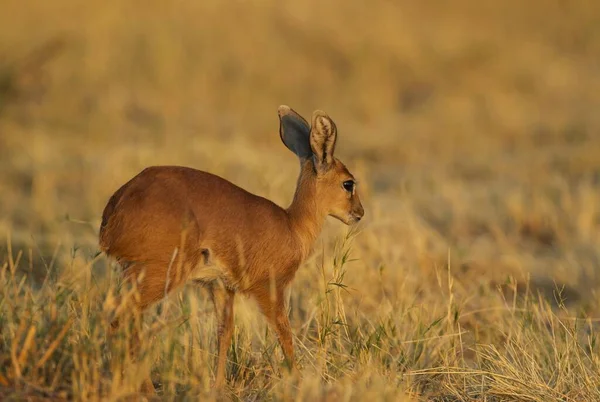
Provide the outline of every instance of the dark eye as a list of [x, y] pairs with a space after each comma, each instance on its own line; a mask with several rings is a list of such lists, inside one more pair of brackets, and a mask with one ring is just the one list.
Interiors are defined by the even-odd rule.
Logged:
[[347, 191], [351, 193], [354, 191], [355, 183], [353, 180], [350, 180], [343, 182], [343, 188]]

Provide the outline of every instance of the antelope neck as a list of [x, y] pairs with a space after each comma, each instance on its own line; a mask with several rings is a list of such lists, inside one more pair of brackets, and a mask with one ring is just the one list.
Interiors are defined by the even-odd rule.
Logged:
[[305, 161], [302, 165], [295, 194], [292, 202], [286, 211], [290, 222], [290, 227], [292, 232], [300, 243], [300, 247], [302, 251], [302, 261], [307, 257], [314, 243], [320, 232], [326, 217], [326, 212], [321, 208], [317, 199], [316, 188], [317, 176], [311, 161]]

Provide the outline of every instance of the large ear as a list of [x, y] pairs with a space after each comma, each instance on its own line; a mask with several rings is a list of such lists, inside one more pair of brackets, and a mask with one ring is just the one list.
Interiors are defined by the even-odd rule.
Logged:
[[317, 109], [313, 114], [312, 119], [312, 126], [310, 136], [310, 143], [314, 157], [315, 166], [318, 172], [322, 172], [327, 171], [334, 161], [333, 156], [337, 138], [337, 129], [335, 124], [331, 118], [324, 112]]
[[281, 105], [278, 109], [278, 113], [280, 121], [280, 137], [283, 143], [302, 160], [309, 159], [312, 155], [310, 140], [310, 127], [304, 118], [303, 118], [291, 108], [285, 105]]

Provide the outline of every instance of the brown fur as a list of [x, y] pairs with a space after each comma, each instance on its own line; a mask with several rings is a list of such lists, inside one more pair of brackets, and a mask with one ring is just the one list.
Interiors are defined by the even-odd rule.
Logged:
[[[146, 168], [114, 193], [105, 207], [99, 236], [101, 249], [122, 264], [126, 278], [136, 281], [140, 295], [138, 307], [143, 310], [186, 282], [193, 281], [207, 287], [211, 294], [219, 322], [219, 348], [215, 387], [223, 386], [225, 376], [225, 360], [233, 328], [233, 300], [236, 293], [244, 293], [255, 300], [279, 337], [286, 358], [294, 367], [294, 353], [289, 322], [285, 311], [283, 294], [302, 261], [308, 256], [327, 215], [331, 215], [348, 224], [358, 221], [364, 213], [358, 194], [344, 190], [342, 182], [354, 179], [344, 165], [333, 156], [336, 134], [335, 124], [322, 112], [318, 112], [319, 126], [327, 130], [314, 127], [310, 132], [310, 140], [318, 165], [328, 169], [316, 169], [314, 158], [301, 157], [301, 169], [293, 201], [287, 210], [262, 197], [252, 194], [224, 179], [212, 174], [186, 167], [162, 166]], [[308, 127], [301, 127], [306, 137], [294, 134], [295, 140], [308, 141]], [[279, 114], [297, 115], [292, 109], [282, 107]]]

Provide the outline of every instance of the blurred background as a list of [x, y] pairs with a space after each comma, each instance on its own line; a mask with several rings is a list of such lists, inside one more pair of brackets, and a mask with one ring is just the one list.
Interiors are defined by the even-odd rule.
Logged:
[[[2, 262], [8, 248], [24, 251], [34, 270], [39, 257], [60, 259], [68, 275], [85, 275], [76, 267], [85, 265], [97, 251], [97, 233], [102, 210], [110, 195], [123, 183], [149, 164], [179, 164], [210, 171], [284, 206], [291, 201], [298, 172], [297, 161], [278, 139], [277, 106], [286, 103], [307, 117], [317, 108], [329, 112], [340, 130], [337, 155], [358, 178], [367, 213], [361, 234], [356, 238], [354, 254], [361, 262], [348, 280], [375, 302], [377, 291], [361, 288], [366, 278], [387, 268], [390, 291], [417, 294], [449, 264], [468, 295], [473, 285], [502, 283], [508, 275], [533, 279], [542, 290], [555, 283], [567, 286], [569, 301], [585, 300], [588, 311], [594, 311], [600, 254], [600, 5], [597, 1], [503, 0], [407, 1], [187, 1], [41, 1], [3, 0], [0, 6], [0, 246]], [[327, 248], [345, 228], [332, 220], [322, 241]]]

